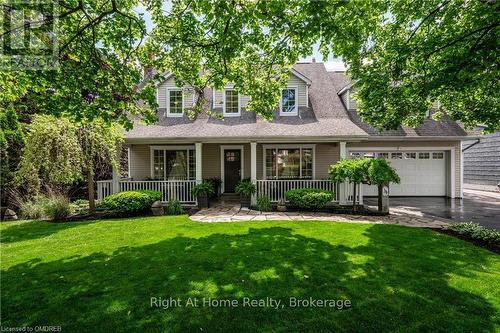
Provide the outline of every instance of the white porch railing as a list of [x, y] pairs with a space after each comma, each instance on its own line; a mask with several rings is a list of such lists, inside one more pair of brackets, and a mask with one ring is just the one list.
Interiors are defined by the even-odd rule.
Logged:
[[104, 181], [97, 181], [97, 199], [100, 200], [101, 200], [107, 196], [111, 195], [112, 193], [112, 180], [106, 180]]
[[[196, 180], [179, 180], [157, 181], [141, 181], [123, 180], [119, 182], [119, 191], [144, 190], [150, 190], [162, 192], [162, 201], [166, 202], [175, 199], [183, 203], [196, 203], [196, 198], [192, 196], [191, 191], [196, 184]], [[106, 179], [106, 181], [97, 181], [97, 189], [98, 199], [100, 200], [109, 195], [112, 194], [112, 181]]]
[[334, 197], [333, 201], [338, 203], [339, 197], [338, 184], [334, 184], [329, 180], [257, 180], [256, 182], [257, 192], [257, 196], [265, 195], [269, 197], [272, 202], [277, 202], [285, 198], [285, 193], [290, 190], [294, 189], [307, 188], [312, 188], [325, 190], [330, 191], [334, 193]]
[[[351, 183], [344, 183], [340, 185], [342, 186], [346, 186], [345, 197], [346, 204], [352, 204], [353, 198], [353, 184]], [[359, 184], [356, 195], [357, 197], [357, 203], [362, 205], [363, 203], [363, 189], [364, 185], [363, 184]]]
[[[352, 203], [353, 197], [353, 185], [349, 183], [334, 184], [329, 180], [256, 180], [257, 196], [263, 195], [268, 196], [271, 200], [271, 202], [278, 202], [285, 199], [285, 194], [288, 190], [303, 188], [312, 188], [330, 191], [334, 193], [334, 197], [333, 202], [344, 204], [348, 204]], [[357, 196], [357, 201], [359, 204], [363, 204], [363, 183], [358, 187]], [[341, 196], [345, 196], [342, 199]]]

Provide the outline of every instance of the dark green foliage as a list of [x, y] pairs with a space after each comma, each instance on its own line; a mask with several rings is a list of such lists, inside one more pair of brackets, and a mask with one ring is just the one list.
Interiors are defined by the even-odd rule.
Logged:
[[105, 198], [102, 201], [99, 205], [100, 209], [112, 211], [116, 212], [133, 213], [145, 212], [150, 209], [152, 204], [157, 201], [161, 200], [161, 192], [156, 191], [140, 190], [135, 191], [128, 191], [116, 193]]
[[298, 189], [290, 190], [285, 193], [285, 197], [287, 201], [298, 207], [302, 209], [318, 209], [322, 208], [329, 202], [333, 201], [333, 193], [328, 191], [317, 189], [306, 188], [304, 189]]
[[203, 181], [203, 182], [194, 186], [193, 187], [191, 191], [192, 195], [195, 197], [209, 196], [213, 194], [214, 193], [214, 189], [212, 183], [208, 181]]
[[166, 206], [166, 215], [179, 215], [183, 214], [183, 210], [181, 204], [178, 200], [174, 199], [169, 201], [168, 202]]
[[376, 185], [383, 185], [391, 183], [400, 183], [400, 178], [395, 171], [385, 159], [381, 158], [375, 159], [368, 159], [369, 163], [367, 170], [367, 179], [369, 184]]
[[249, 197], [255, 193], [256, 192], [256, 188], [255, 184], [252, 183], [250, 179], [244, 179], [239, 182], [235, 188], [235, 192], [245, 197]]
[[267, 212], [272, 210], [271, 201], [269, 197], [267, 196], [258, 196], [256, 200], [256, 206], [258, 210], [263, 212]]
[[500, 232], [496, 230], [486, 228], [476, 223], [470, 222], [459, 223], [453, 224], [448, 228], [461, 234], [470, 237], [470, 238], [483, 241], [493, 245], [500, 246]]
[[215, 198], [219, 195], [220, 191], [220, 188], [222, 184], [222, 180], [220, 178], [216, 177], [212, 177], [205, 180], [206, 182], [211, 183], [213, 188], [213, 192], [210, 196], [210, 198], [214, 199]]

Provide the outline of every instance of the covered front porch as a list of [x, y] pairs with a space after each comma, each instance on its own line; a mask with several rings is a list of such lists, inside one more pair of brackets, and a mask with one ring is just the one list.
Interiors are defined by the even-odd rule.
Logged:
[[[175, 144], [128, 144], [128, 167], [126, 178], [120, 177], [118, 172], [114, 172], [112, 180], [97, 181], [97, 195], [99, 200], [113, 193], [131, 190], [153, 190], [162, 192], [162, 200], [166, 202], [175, 199], [186, 205], [193, 205], [197, 203], [196, 198], [192, 196], [191, 191], [196, 184], [209, 179], [221, 179], [220, 193], [234, 193], [235, 187], [240, 180], [248, 178], [256, 185], [257, 192], [253, 199], [259, 196], [268, 196], [274, 203], [284, 200], [285, 194], [288, 190], [300, 188], [314, 188], [333, 191], [335, 203], [346, 204], [352, 200], [352, 184], [334, 184], [328, 178], [328, 167], [342, 158], [346, 158], [346, 141], [313, 143], [303, 142], [294, 143], [272, 142], [240, 142], [230, 143], [202, 142]], [[359, 204], [363, 202], [362, 185], [358, 196]]]

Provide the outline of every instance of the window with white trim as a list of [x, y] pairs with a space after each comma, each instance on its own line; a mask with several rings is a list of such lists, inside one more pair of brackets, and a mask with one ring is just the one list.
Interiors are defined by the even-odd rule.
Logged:
[[430, 157], [430, 153], [428, 152], [420, 152], [418, 156], [419, 156], [419, 159], [429, 159]]
[[195, 157], [195, 149], [181, 149], [177, 150], [163, 149], [153, 149], [153, 178], [156, 180], [191, 180], [196, 178], [195, 174], [196, 172], [195, 166], [196, 162]]
[[288, 88], [281, 90], [281, 94], [280, 115], [297, 115], [298, 113], [297, 102], [297, 89], [288, 87]]
[[404, 154], [404, 158], [407, 159], [416, 159], [416, 153], [414, 152], [407, 152], [405, 153]]
[[265, 148], [265, 175], [266, 179], [313, 179], [313, 148]]
[[388, 159], [389, 157], [389, 153], [385, 152], [379, 152], [381, 153], [377, 153], [377, 158], [381, 158]]
[[432, 154], [432, 158], [435, 159], [443, 159], [444, 157], [444, 153], [442, 152], [433, 152]]
[[227, 89], [225, 90], [224, 91], [224, 115], [227, 116], [235, 116], [240, 115], [239, 95], [237, 90], [232, 89]]
[[394, 152], [392, 153], [391, 154], [391, 159], [401, 159], [403, 158], [403, 154], [400, 152]]
[[181, 89], [169, 89], [167, 92], [167, 116], [171, 116], [180, 117], [183, 115], [183, 93]]

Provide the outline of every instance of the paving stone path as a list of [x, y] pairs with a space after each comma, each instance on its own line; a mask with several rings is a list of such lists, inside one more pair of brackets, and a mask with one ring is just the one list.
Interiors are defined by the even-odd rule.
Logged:
[[242, 208], [238, 205], [230, 206], [218, 206], [202, 210], [189, 217], [194, 221], [215, 223], [216, 222], [255, 221], [283, 220], [304, 221], [334, 221], [350, 223], [361, 223], [390, 224], [407, 226], [411, 227], [446, 228], [451, 221], [443, 218], [435, 217], [430, 218], [411, 214], [411, 212], [407, 212], [403, 210], [391, 210], [391, 214], [387, 216], [369, 216], [306, 212], [263, 212]]

